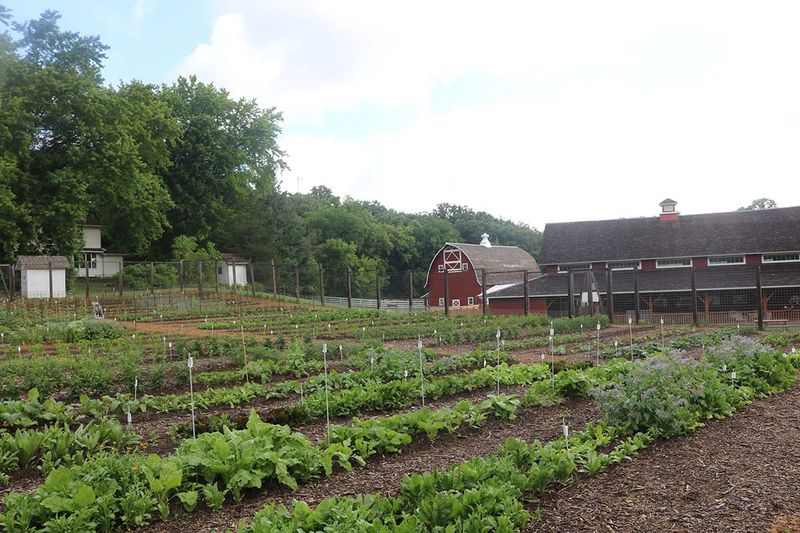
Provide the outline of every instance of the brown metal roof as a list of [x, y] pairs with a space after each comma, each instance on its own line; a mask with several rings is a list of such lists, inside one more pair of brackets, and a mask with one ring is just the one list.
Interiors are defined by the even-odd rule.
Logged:
[[237, 254], [229, 253], [221, 253], [221, 256], [224, 261], [229, 264], [240, 263], [248, 263], [248, 259], [245, 258]]
[[[756, 285], [757, 267], [746, 265], [730, 265], [695, 269], [696, 290], [754, 289]], [[637, 272], [639, 292], [670, 292], [691, 290], [691, 268], [671, 268], [659, 270]], [[762, 287], [800, 287], [800, 264], [790, 265], [762, 265]], [[559, 273], [540, 277], [529, 282], [529, 296], [568, 296], [568, 273]], [[574, 272], [574, 289], [576, 294], [586, 291], [588, 273], [593, 272], [597, 290], [605, 294], [607, 286], [607, 270]], [[629, 270], [613, 271], [613, 293], [630, 293], [634, 292], [633, 281], [633, 271]], [[522, 282], [512, 286], [493, 293], [489, 298], [511, 298], [524, 296]]]
[[652, 217], [546, 224], [543, 234], [540, 263], [544, 265], [555, 264], [703, 256], [755, 254], [800, 251], [800, 207], [770, 209], [694, 215], [679, 215], [676, 221], [663, 221], [658, 217]]
[[59, 269], [65, 269], [70, 268], [71, 265], [68, 259], [64, 256], [18, 256], [17, 263], [20, 266], [29, 269], [42, 269], [47, 270], [48, 268]]

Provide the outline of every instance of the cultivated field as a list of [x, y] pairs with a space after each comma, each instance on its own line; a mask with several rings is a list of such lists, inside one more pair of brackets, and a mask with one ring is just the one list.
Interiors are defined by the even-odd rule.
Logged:
[[130, 312], [100, 321], [66, 313], [0, 311], [0, 489], [4, 495], [0, 523], [6, 531], [365, 531], [728, 531], [793, 530], [800, 514], [800, 390], [795, 382], [800, 356], [794, 349], [800, 340], [793, 332], [758, 333], [752, 329], [609, 325], [605, 317], [576, 318], [449, 316], [434, 313], [396, 314], [328, 308], [309, 309], [275, 302], [192, 311]]

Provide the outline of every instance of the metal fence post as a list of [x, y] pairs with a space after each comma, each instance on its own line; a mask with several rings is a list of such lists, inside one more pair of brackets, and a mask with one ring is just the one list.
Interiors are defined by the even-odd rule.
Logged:
[[409, 270], [408, 274], [409, 282], [409, 312], [413, 312], [413, 271]]
[[320, 298], [320, 302], [323, 307], [325, 305], [324, 298], [324, 268], [320, 266], [319, 275], [319, 280]]
[[590, 316], [594, 316], [595, 312], [594, 307], [594, 297], [592, 280], [594, 275], [589, 270], [585, 277], [588, 292], [587, 294], [587, 298]]
[[150, 290], [151, 294], [154, 294], [154, 265], [151, 261], [150, 266]]
[[756, 282], [757, 300], [758, 308], [757, 312], [758, 328], [759, 331], [763, 331], [764, 327], [763, 320], [764, 320], [763, 313], [764, 315], [763, 302], [762, 286], [761, 271], [761, 265], [758, 264], [756, 274]]
[[528, 281], [529, 272], [526, 269], [523, 273], [523, 287], [524, 309], [524, 315], [527, 316], [530, 314], [530, 299]]
[[182, 259], [180, 260], [179, 261], [179, 275], [180, 289], [182, 294], [185, 294], [185, 290], [184, 267], [184, 260]]
[[255, 283], [253, 265], [251, 261], [248, 261], [249, 268], [250, 272], [250, 280], [252, 298], [256, 296]]
[[691, 269], [691, 295], [692, 303], [691, 308], [692, 316], [692, 320], [695, 327], [699, 325], [697, 303], [696, 278], [695, 273], [695, 269], [693, 266]]
[[575, 305], [574, 288], [574, 272], [570, 270], [568, 273], [568, 317], [573, 319], [576, 315]]
[[52, 265], [52, 261], [48, 261], [48, 267], [49, 289], [49, 300], [52, 301], [53, 299], [53, 278]]
[[90, 297], [89, 276], [89, 265], [88, 254], [84, 255], [85, 262], [85, 266], [84, 270], [85, 274], [85, 297], [87, 301]]
[[486, 273], [485, 269], [481, 269], [482, 293], [482, 313], [484, 317], [488, 314], [487, 288], [486, 283]]
[[219, 280], [220, 272], [219, 261], [215, 259], [214, 268], [215, 290], [215, 292], [218, 296], [219, 292]]
[[381, 301], [380, 278], [380, 272], [377, 268], [376, 271], [376, 297], [377, 309], [380, 310], [381, 308]]
[[198, 261], [197, 265], [198, 275], [198, 292], [199, 298], [202, 298], [203, 290], [203, 263], [202, 261]]
[[348, 267], [346, 272], [347, 294], [347, 303], [348, 309], [352, 308], [352, 273], [350, 268]]
[[271, 261], [272, 284], [273, 291], [273, 295], [277, 298], [277, 282], [275, 264], [274, 257]]
[[613, 284], [613, 275], [611, 267], [607, 267], [607, 285], [606, 289], [607, 297], [607, 312], [610, 324], [614, 324], [614, 319], [613, 315], [614, 309]]
[[16, 265], [11, 263], [10, 268], [10, 293], [9, 302], [13, 302], [16, 292]]
[[124, 260], [120, 258], [119, 268], [118, 275], [118, 292], [119, 298], [123, 298], [123, 278], [124, 264]]
[[233, 260], [232, 275], [232, 289], [234, 293], [234, 295], [237, 291], [237, 276], [236, 278], [237, 263], [235, 259]]
[[635, 321], [637, 325], [640, 322], [641, 318], [640, 301], [638, 281], [638, 268], [634, 264], [633, 269], [633, 282], [635, 306], [634, 308], [635, 312]]
[[449, 289], [448, 270], [445, 265], [444, 276], [444, 293], [445, 315], [449, 315]]
[[300, 284], [299, 265], [295, 265], [295, 290], [296, 298], [299, 303], [300, 300]]

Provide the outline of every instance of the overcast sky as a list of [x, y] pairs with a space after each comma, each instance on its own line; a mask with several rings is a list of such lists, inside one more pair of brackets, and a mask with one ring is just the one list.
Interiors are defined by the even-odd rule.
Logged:
[[800, 133], [799, 2], [642, 2], [516, 2], [233, 0], [2, 0], [18, 19], [29, 19], [48, 7], [62, 12], [64, 28], [100, 36], [111, 48], [105, 74], [108, 83], [135, 78], [159, 84], [189, 73], [284, 112], [282, 144], [292, 170], [282, 176], [282, 189], [294, 192], [324, 184], [340, 195], [379, 202], [402, 211], [429, 211], [442, 202], [462, 204], [543, 229], [545, 222], [657, 215], [661, 199], [673, 197], [684, 214], [732, 210], [764, 195], [784, 206], [800, 205]]

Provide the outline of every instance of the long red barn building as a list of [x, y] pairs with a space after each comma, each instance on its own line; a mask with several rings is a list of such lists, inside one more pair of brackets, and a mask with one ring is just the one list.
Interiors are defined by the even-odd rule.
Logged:
[[526, 251], [516, 246], [493, 246], [489, 240], [488, 234], [483, 233], [481, 244], [453, 243], [446, 243], [435, 255], [429, 268], [426, 280], [428, 306], [434, 308], [445, 308], [445, 275], [448, 283], [447, 295], [449, 308], [461, 308], [479, 305], [482, 292], [482, 278], [485, 271], [487, 289], [522, 282], [523, 274], [527, 270], [530, 279], [539, 276], [539, 268], [534, 258]]
[[[778, 319], [796, 315], [800, 296], [800, 207], [690, 215], [679, 215], [674, 200], [667, 199], [660, 203], [663, 212], [657, 217], [547, 224], [544, 230], [540, 263], [545, 274], [529, 282], [530, 312], [566, 316], [570, 309], [568, 282], [571, 274], [574, 280], [573, 309], [585, 305], [591, 291], [593, 303], [598, 309], [607, 305], [608, 278], [613, 275], [613, 313], [630, 316], [636, 306], [635, 291], [640, 292], [639, 308], [644, 319], [663, 313], [691, 313], [692, 278], [698, 295], [700, 312], [706, 322], [715, 313], [727, 313], [748, 321], [755, 312], [756, 269], [760, 267], [765, 318]], [[497, 314], [522, 314], [524, 309], [523, 286], [519, 283], [491, 291], [488, 297], [490, 312]]]

